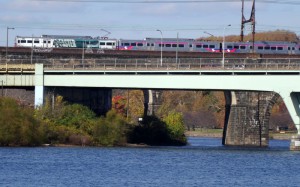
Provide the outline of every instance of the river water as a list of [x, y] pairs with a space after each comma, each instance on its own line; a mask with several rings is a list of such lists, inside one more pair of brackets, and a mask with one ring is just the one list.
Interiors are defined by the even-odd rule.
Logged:
[[179, 147], [109, 148], [74, 147], [69, 148], [55, 147], [25, 148], [0, 148], [0, 186], [84, 186], [125, 187], [123, 186], [144, 187], [168, 186], [172, 187], [176, 186], [180, 187], [185, 186], [191, 187], [202, 186], [295, 186], [300, 186], [300, 152], [295, 152], [289, 151], [289, 141], [281, 140], [271, 140], [269, 148], [260, 149], [256, 148], [247, 149], [243, 148], [225, 147], [221, 145], [221, 139], [217, 138], [204, 138], [194, 137], [189, 139], [190, 146]]

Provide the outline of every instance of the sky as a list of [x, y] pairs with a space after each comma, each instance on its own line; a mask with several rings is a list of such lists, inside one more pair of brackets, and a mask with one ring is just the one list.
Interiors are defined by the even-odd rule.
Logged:
[[[183, 38], [197, 38], [210, 36], [206, 33], [216, 36], [231, 35], [239, 35], [241, 24], [241, 9], [242, 5], [241, 0], [130, 0], [112, 0], [108, 1], [102, 0], [0, 0], [0, 46], [6, 46], [7, 34], [7, 30], [9, 35], [8, 38], [9, 46], [13, 45], [15, 36], [39, 36], [45, 34], [66, 35], [105, 36], [118, 39], [143, 39], [147, 37], [161, 38], [161, 32], [164, 38]], [[300, 0], [256, 0], [256, 31], [258, 32], [282, 29], [292, 31], [300, 35]], [[252, 0], [245, 0], [245, 18], [249, 19], [252, 6]], [[245, 34], [251, 33], [251, 26], [249, 23], [246, 27]], [[162, 32], [157, 31], [159, 28]], [[7, 29], [7, 27], [15, 29]]]

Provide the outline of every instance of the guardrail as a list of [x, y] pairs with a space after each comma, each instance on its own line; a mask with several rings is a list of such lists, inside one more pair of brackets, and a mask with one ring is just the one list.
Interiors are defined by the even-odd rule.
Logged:
[[35, 69], [35, 65], [33, 64], [0, 64], [0, 73], [15, 73], [13, 72], [18, 73], [34, 73]]
[[[144, 70], [148, 71], [155, 70], [203, 70], [251, 70], [300, 70], [300, 59], [230, 59], [226, 59], [223, 65], [222, 59], [206, 59], [202, 58], [194, 59], [177, 59], [169, 58], [163, 59], [163, 63], [161, 65], [160, 59], [154, 58], [156, 59], [42, 59], [36, 60], [33, 62], [44, 64], [44, 69], [49, 70], [103, 70], [107, 71], [122, 70]], [[5, 65], [0, 63], [0, 72], [30, 72], [34, 71], [34, 66], [29, 59], [17, 59], [8, 61]]]
[[96, 59], [84, 60], [80, 59], [66, 60], [53, 61], [49, 63], [44, 63], [44, 69], [59, 69], [82, 70], [104, 70], [108, 71], [119, 70], [144, 70], [148, 71], [155, 70], [300, 70], [300, 59], [229, 59], [225, 60], [224, 66], [222, 63], [222, 59], [206, 59], [200, 58], [198, 59], [178, 59], [177, 63], [174, 59], [163, 59], [163, 64], [160, 63], [160, 59]]

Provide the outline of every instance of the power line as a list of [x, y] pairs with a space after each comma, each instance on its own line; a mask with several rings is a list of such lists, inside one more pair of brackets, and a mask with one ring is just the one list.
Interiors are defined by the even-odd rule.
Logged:
[[[242, 1], [240, 0], [134, 0], [136, 1], [132, 0], [30, 0], [33, 1], [41, 1], [46, 2], [44, 1], [53, 2], [73, 3], [114, 3], [133, 4], [165, 4], [170, 3], [174, 4], [189, 3], [215, 3], [217, 2], [222, 3], [226, 3], [235, 2], [239, 3]], [[295, 0], [288, 0], [290, 1], [284, 0], [261, 0], [256, 3], [263, 3], [280, 4], [299, 5], [300, 5], [300, 2]], [[250, 2], [253, 0], [245, 0]]]

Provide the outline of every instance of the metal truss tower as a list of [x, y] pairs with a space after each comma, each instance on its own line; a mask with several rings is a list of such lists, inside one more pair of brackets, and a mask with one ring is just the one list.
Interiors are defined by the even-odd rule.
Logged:
[[244, 32], [245, 24], [251, 22], [252, 26], [252, 34], [253, 50], [254, 52], [254, 48], [255, 34], [255, 0], [253, 0], [253, 3], [251, 12], [250, 19], [246, 20], [245, 16], [244, 15], [244, 0], [242, 0], [242, 15], [241, 28], [241, 32], [240, 39], [242, 43], [244, 40]]

